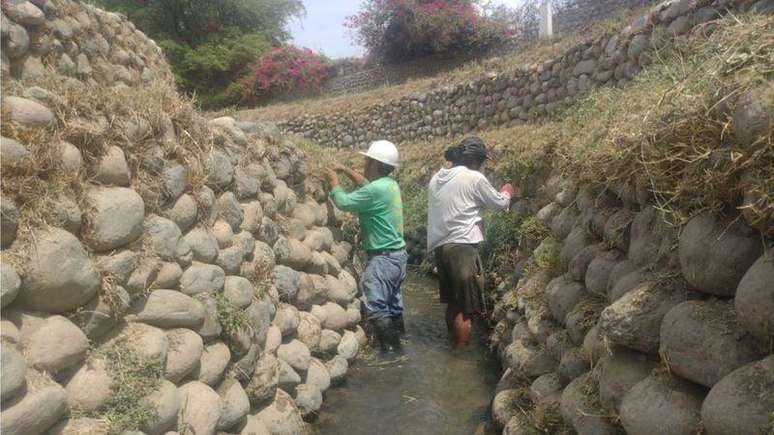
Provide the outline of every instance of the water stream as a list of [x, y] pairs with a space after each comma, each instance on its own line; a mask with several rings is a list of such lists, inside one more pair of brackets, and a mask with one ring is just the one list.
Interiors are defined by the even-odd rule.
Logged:
[[449, 342], [444, 319], [444, 306], [439, 304], [436, 281], [416, 273], [411, 273], [403, 286], [406, 330], [402, 357], [384, 356], [374, 351], [360, 356], [355, 364], [350, 368], [345, 385], [328, 390], [315, 429], [320, 435], [439, 434], [472, 434], [481, 423], [488, 420], [490, 400], [499, 377], [498, 362], [487, 352], [483, 337], [477, 333], [473, 344], [467, 348], [457, 349]]

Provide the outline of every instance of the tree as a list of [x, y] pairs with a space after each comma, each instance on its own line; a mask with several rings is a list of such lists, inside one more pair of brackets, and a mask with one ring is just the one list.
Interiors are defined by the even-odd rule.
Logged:
[[508, 38], [509, 27], [506, 22], [484, 13], [477, 0], [365, 0], [359, 12], [347, 18], [346, 26], [352, 30], [355, 41], [366, 48], [370, 59], [386, 63], [398, 63], [437, 54], [454, 55], [480, 50], [484, 50]]
[[302, 16], [305, 11], [301, 0], [96, 0], [99, 5], [107, 9], [124, 13], [141, 30], [157, 41], [167, 56], [182, 91], [196, 94], [203, 106], [211, 107], [230, 103], [223, 90], [247, 71], [246, 67], [274, 46], [282, 43], [290, 37], [285, 28], [291, 19]]

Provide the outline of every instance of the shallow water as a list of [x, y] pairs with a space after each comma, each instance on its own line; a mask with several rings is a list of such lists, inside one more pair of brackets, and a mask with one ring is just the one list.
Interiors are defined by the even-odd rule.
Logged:
[[467, 348], [455, 349], [449, 341], [444, 320], [444, 306], [439, 304], [436, 281], [411, 272], [403, 287], [406, 330], [402, 357], [384, 356], [368, 351], [366, 355], [360, 355], [356, 363], [351, 367], [345, 385], [328, 390], [318, 419], [314, 425], [317, 433], [333, 435], [386, 434], [472, 434], [481, 423], [488, 420], [490, 402], [498, 377], [498, 362], [488, 353], [482, 335], [477, 333], [473, 344]]

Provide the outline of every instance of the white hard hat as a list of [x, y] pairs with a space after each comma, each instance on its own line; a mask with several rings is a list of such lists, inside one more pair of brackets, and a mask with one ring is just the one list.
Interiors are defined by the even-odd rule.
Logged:
[[372, 143], [371, 144], [366, 152], [361, 152], [359, 153], [370, 158], [388, 165], [395, 167], [399, 166], [399, 154], [397, 148], [392, 142], [385, 140], [379, 140]]

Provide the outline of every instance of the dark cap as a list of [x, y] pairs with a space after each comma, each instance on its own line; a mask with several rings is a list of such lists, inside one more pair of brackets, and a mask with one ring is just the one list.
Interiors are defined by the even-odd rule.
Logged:
[[458, 146], [461, 151], [462, 156], [470, 157], [479, 158], [483, 160], [487, 159], [487, 152], [486, 147], [483, 141], [479, 138], [475, 136], [471, 136], [462, 140]]

